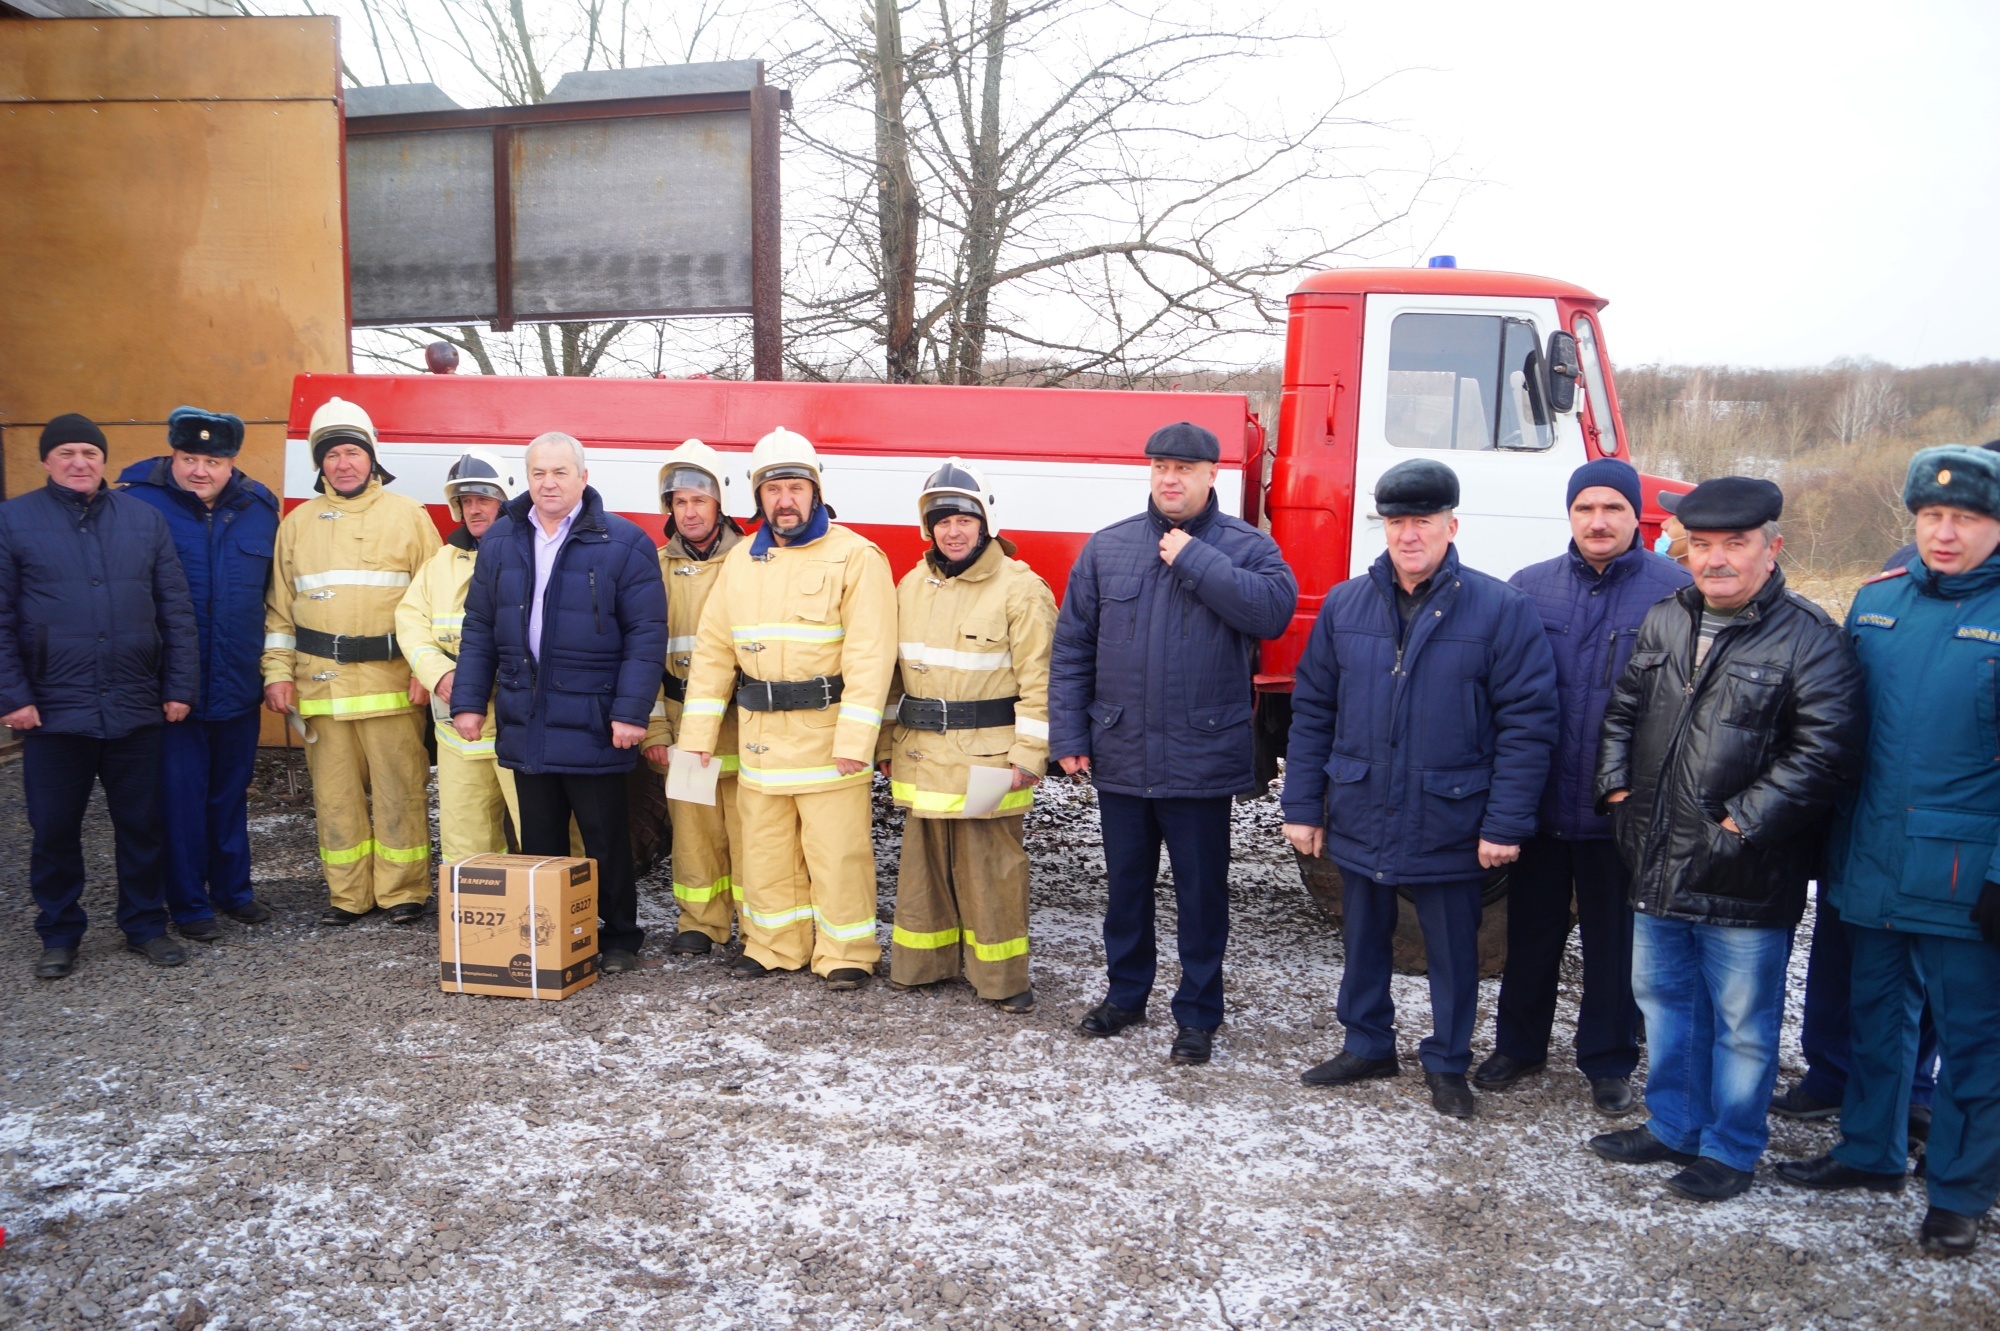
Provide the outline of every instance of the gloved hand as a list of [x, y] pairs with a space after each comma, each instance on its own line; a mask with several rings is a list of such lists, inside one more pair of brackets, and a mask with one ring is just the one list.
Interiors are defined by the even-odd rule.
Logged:
[[1985, 941], [1996, 947], [2000, 947], [2000, 882], [1989, 880], [1984, 883], [1981, 893], [1970, 913], [1972, 921], [1978, 926]]

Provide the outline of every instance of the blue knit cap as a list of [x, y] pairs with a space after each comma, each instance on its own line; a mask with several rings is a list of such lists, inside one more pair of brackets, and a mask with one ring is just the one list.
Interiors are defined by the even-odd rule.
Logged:
[[1573, 505], [1579, 493], [1584, 489], [1599, 486], [1612, 488], [1625, 496], [1636, 514], [1642, 510], [1642, 494], [1639, 474], [1631, 464], [1617, 458], [1599, 458], [1583, 464], [1572, 473], [1567, 486], [1566, 507]]

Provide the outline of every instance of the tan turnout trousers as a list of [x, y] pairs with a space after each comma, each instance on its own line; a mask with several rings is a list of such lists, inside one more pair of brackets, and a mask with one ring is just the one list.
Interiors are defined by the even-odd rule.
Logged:
[[404, 904], [421, 904], [429, 894], [428, 760], [421, 738], [419, 712], [407, 710], [355, 720], [315, 715], [310, 724], [318, 740], [304, 749], [313, 781], [320, 848], [332, 905], [357, 914]]
[[984, 819], [907, 818], [899, 869], [890, 977], [895, 984], [917, 986], [956, 978], [962, 971], [981, 999], [999, 1001], [1030, 989], [1029, 934], [1029, 862], [1023, 845], [1024, 814]]
[[715, 806], [676, 800], [668, 801], [672, 835], [672, 890], [679, 906], [678, 931], [703, 933], [719, 944], [728, 942], [744, 894], [731, 860], [731, 847], [743, 845], [737, 780], [727, 774], [717, 781]]
[[796, 969], [808, 965], [822, 977], [837, 969], [856, 968], [872, 972], [882, 953], [876, 931], [877, 899], [869, 785], [860, 780], [840, 786], [798, 795], [775, 794], [744, 782], [736, 792], [744, 852], [738, 873], [742, 888], [741, 915], [745, 955], [772, 969]]

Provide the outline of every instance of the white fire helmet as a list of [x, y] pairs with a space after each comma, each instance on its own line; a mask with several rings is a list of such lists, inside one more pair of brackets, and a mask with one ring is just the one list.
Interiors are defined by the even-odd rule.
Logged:
[[748, 475], [754, 493], [765, 480], [792, 477], [810, 479], [817, 490], [822, 488], [821, 468], [818, 456], [812, 443], [801, 435], [780, 427], [760, 438], [751, 451]]
[[367, 412], [359, 405], [333, 396], [315, 412], [310, 425], [308, 441], [316, 456], [324, 456], [319, 446], [324, 438], [330, 437], [351, 442], [363, 442], [372, 454], [378, 443], [376, 431]]
[[464, 522], [460, 499], [463, 495], [483, 495], [497, 499], [504, 503], [520, 493], [520, 484], [504, 462], [494, 454], [483, 450], [469, 450], [453, 462], [442, 489], [454, 521]]
[[722, 456], [699, 438], [690, 438], [672, 450], [658, 473], [658, 488], [661, 511], [671, 513], [672, 494], [677, 490], [692, 489], [707, 493], [716, 499], [721, 513], [728, 513], [729, 479], [725, 472]]
[[920, 532], [929, 540], [934, 521], [945, 514], [960, 513], [981, 518], [988, 538], [998, 538], [1001, 530], [993, 514], [995, 499], [981, 474], [959, 457], [947, 459], [927, 480], [917, 502]]

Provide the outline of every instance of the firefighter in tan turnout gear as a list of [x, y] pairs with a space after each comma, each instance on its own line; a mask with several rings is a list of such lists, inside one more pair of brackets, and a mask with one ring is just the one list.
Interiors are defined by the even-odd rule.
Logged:
[[417, 573], [440, 545], [436, 529], [420, 503], [383, 488], [391, 478], [376, 462], [376, 433], [364, 409], [335, 397], [315, 412], [308, 435], [320, 496], [298, 506], [281, 522], [266, 603], [266, 639], [261, 664], [267, 706], [276, 713], [294, 713], [312, 737], [305, 750], [313, 785], [319, 843], [332, 901], [320, 923], [346, 925], [384, 907], [395, 924], [415, 923], [428, 892], [427, 756], [416, 709], [429, 695], [412, 675], [394, 636], [397, 606]]
[[[745, 540], [740, 526], [724, 509], [728, 483], [720, 454], [700, 440], [690, 438], [673, 451], [659, 473], [659, 491], [668, 540], [658, 554], [667, 593], [669, 643], [661, 694], [645, 739], [645, 758], [664, 773], [680, 722], [700, 617], [728, 553]], [[737, 803], [738, 729], [733, 712], [726, 712], [712, 757], [722, 765], [714, 805], [670, 800], [672, 890], [680, 911], [671, 953], [702, 956], [731, 938], [741, 891], [734, 879], [743, 841]]]
[[[895, 802], [908, 810], [899, 871], [890, 974], [891, 985], [907, 989], [965, 975], [978, 994], [1011, 1014], [1033, 1011], [1028, 938], [1030, 866], [1023, 842], [1025, 813], [1048, 758], [1047, 680], [1057, 611], [1051, 591], [1000, 535], [984, 479], [955, 457], [932, 474], [917, 502], [920, 525], [932, 546], [897, 587], [901, 694], [889, 710], [881, 750]], [[992, 809], [968, 808], [973, 769], [995, 769], [1010, 774], [1007, 790]]]
[[453, 462], [443, 488], [452, 517], [460, 523], [414, 578], [395, 614], [397, 642], [412, 672], [432, 696], [433, 729], [436, 737], [440, 849], [445, 862], [508, 850], [503, 812], [519, 828], [519, 815], [512, 772], [500, 767], [495, 752], [495, 725], [490, 707], [481, 738], [467, 742], [455, 732], [448, 709], [464, 620], [464, 604], [481, 537], [501, 513], [502, 505], [519, 490], [518, 468], [487, 452], [473, 449]]
[[744, 856], [735, 873], [742, 890], [743, 956], [729, 969], [742, 979], [809, 965], [835, 989], [857, 989], [879, 961], [870, 788], [872, 764], [895, 657], [895, 593], [885, 556], [874, 544], [829, 520], [817, 454], [807, 439], [781, 428], [761, 438], [751, 454], [749, 476], [762, 527], [726, 557], [701, 617], [680, 727], [679, 747], [708, 761], [718, 749], [725, 713], [733, 699], [740, 728], [739, 804]]

